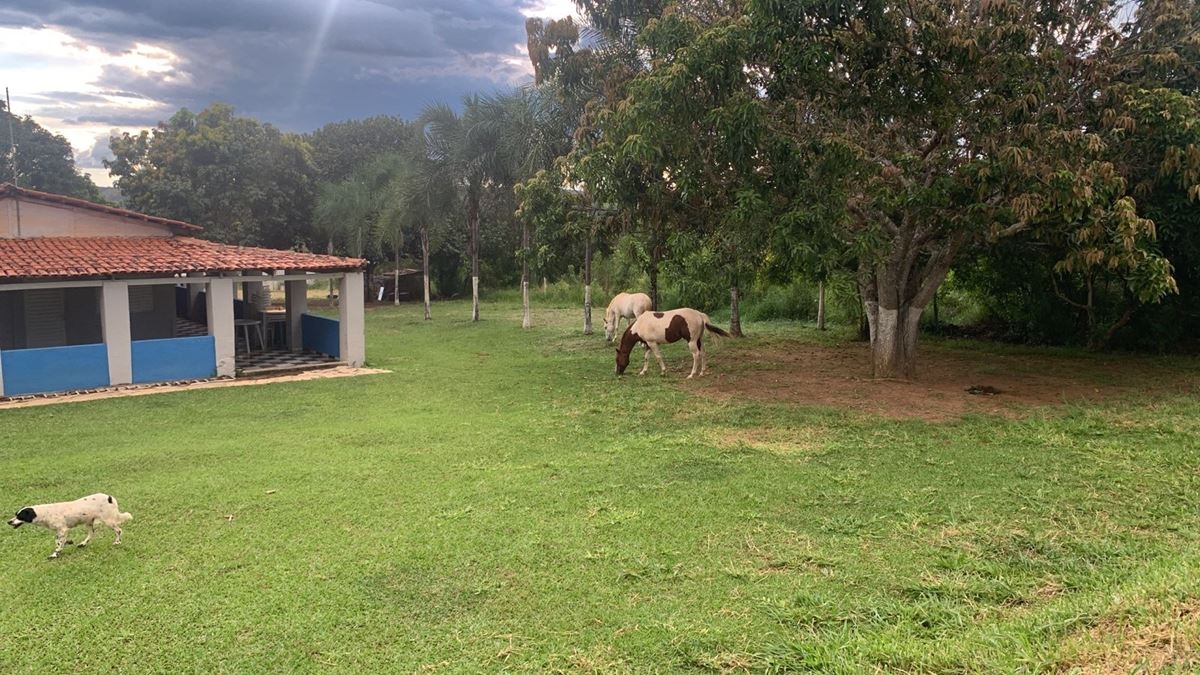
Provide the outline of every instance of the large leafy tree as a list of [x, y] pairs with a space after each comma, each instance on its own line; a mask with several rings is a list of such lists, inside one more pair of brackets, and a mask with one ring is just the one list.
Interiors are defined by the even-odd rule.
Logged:
[[338, 182], [346, 179], [359, 168], [383, 155], [392, 154], [402, 154], [407, 151], [414, 133], [413, 125], [398, 117], [382, 115], [358, 120], [349, 120], [327, 124], [306, 136], [320, 182]]
[[[5, 101], [0, 102], [0, 182], [16, 183], [22, 187], [91, 200], [99, 200], [99, 191], [89, 177], [77, 171], [71, 146], [63, 136], [54, 134], [40, 125], [29, 116], [19, 117], [8, 112]], [[15, 176], [13, 170], [14, 162], [16, 167]]]
[[183, 109], [151, 131], [114, 137], [109, 144], [116, 158], [105, 162], [131, 208], [148, 213], [186, 220], [206, 227], [204, 236], [228, 243], [288, 247], [306, 243], [311, 238], [310, 219], [315, 193], [314, 170], [307, 145], [300, 136], [285, 133], [251, 118], [236, 116], [231, 106], [216, 103], [197, 114]]
[[[1169, 269], [1152, 247], [1153, 225], [1138, 214], [1124, 179], [1103, 156], [1104, 138], [1084, 123], [1108, 82], [1105, 64], [1115, 40], [1112, 5], [1085, 0], [1040, 4], [1004, 1], [796, 2], [749, 0], [722, 16], [669, 12], [642, 35], [650, 67], [638, 80], [659, 78], [699, 97], [702, 110], [684, 116], [679, 127], [663, 113], [655, 93], [634, 85], [603, 121], [612, 169], [633, 162], [654, 168], [660, 144], [646, 141], [645, 132], [655, 125], [672, 125], [674, 134], [703, 138], [718, 162], [686, 161], [703, 156], [689, 151], [665, 167], [642, 173], [644, 182], [677, 192], [690, 181], [736, 196], [748, 190], [760, 193], [755, 208], [774, 213], [772, 237], [798, 243], [817, 239], [837, 244], [856, 258], [860, 291], [869, 325], [873, 373], [878, 377], [910, 378], [915, 374], [918, 321], [952, 265], [964, 251], [1023, 233], [1091, 241], [1079, 251], [1084, 260], [1115, 260], [1125, 278], [1138, 278], [1142, 297], [1152, 299], [1171, 289]], [[752, 171], [729, 171], [739, 156]], [[820, 217], [832, 227], [813, 227]]]

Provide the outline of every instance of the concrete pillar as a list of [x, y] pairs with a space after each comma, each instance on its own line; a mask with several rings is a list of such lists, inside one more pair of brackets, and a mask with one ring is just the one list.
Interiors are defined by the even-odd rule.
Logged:
[[307, 312], [307, 292], [308, 288], [306, 280], [290, 280], [285, 283], [285, 300], [287, 323], [287, 339], [291, 352], [300, 352], [303, 348], [302, 315]]
[[363, 277], [363, 272], [345, 273], [339, 283], [339, 344], [341, 360], [353, 367], [361, 367], [365, 361], [365, 323]]
[[132, 384], [132, 358], [129, 289], [128, 283], [124, 281], [104, 281], [102, 285], [101, 298], [101, 318], [103, 339], [107, 350], [109, 379], [109, 385]]
[[226, 278], [214, 278], [209, 281], [206, 296], [206, 310], [210, 335], [214, 338], [215, 354], [217, 377], [234, 376], [236, 372], [235, 351], [235, 332], [233, 307], [234, 291], [233, 280]]

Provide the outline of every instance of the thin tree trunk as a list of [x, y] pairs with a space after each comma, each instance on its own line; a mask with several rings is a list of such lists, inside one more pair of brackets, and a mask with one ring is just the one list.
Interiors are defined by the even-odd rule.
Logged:
[[521, 279], [523, 311], [522, 328], [528, 330], [531, 326], [528, 274], [529, 232], [528, 225], [523, 222], [522, 227], [522, 274]]
[[428, 230], [426, 225], [421, 231], [422, 262], [423, 274], [423, 286], [424, 320], [431, 320], [430, 285], [429, 262], [429, 251]]
[[472, 321], [479, 321], [480, 308], [479, 301], [479, 208], [477, 197], [469, 197], [467, 206], [471, 243], [472, 271]]
[[818, 296], [817, 319], [817, 329], [822, 331], [826, 330], [826, 291], [824, 281], [818, 281]]
[[731, 313], [730, 334], [735, 337], [744, 337], [741, 324], [740, 311], [740, 300], [739, 289], [735, 281], [730, 290], [731, 304]]
[[656, 245], [652, 250], [650, 266], [648, 271], [650, 283], [650, 295], [652, 302], [652, 309], [655, 311], [660, 311], [658, 276], [659, 250]]
[[[327, 296], [327, 300], [333, 304], [334, 298], [334, 280], [330, 277], [329, 284], [329, 290]], [[334, 242], [332, 236], [328, 239], [327, 248], [327, 254], [333, 255], [334, 251]]]
[[591, 315], [592, 305], [592, 288], [591, 267], [592, 263], [591, 240], [590, 234], [585, 238], [584, 283], [584, 302], [583, 315], [584, 321], [583, 334], [588, 335], [592, 334], [592, 319]]
[[394, 305], [399, 305], [399, 290], [400, 268], [400, 246], [398, 242], [395, 245], [394, 258], [395, 256], [394, 285], [393, 289], [394, 301]]

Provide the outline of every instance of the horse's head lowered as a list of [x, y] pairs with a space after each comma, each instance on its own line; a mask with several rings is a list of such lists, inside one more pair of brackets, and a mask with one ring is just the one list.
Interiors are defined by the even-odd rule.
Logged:
[[616, 365], [615, 372], [618, 376], [624, 373], [630, 361], [630, 356], [633, 348], [640, 340], [637, 335], [632, 332], [633, 325], [627, 327], [621, 338], [620, 344], [616, 349]]

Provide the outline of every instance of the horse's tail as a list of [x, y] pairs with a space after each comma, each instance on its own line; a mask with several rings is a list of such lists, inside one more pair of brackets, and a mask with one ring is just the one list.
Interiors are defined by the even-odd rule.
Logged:
[[729, 338], [727, 337], [731, 337], [731, 334], [719, 327], [707, 321], [706, 321], [704, 325], [709, 330], [719, 336]]

